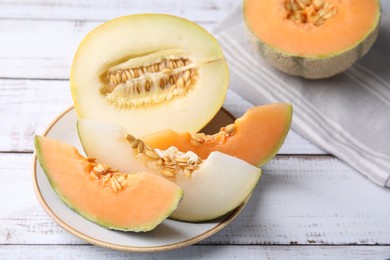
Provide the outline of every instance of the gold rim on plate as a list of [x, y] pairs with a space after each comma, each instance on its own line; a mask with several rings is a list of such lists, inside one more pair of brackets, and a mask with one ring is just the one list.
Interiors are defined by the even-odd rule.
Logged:
[[[41, 192], [37, 179], [37, 158], [34, 150], [33, 157], [33, 182], [34, 190], [39, 202], [49, 216], [58, 224], [67, 231], [73, 235], [91, 244], [111, 249], [129, 252], [157, 252], [171, 250], [185, 247], [201, 241], [220, 231], [235, 219], [243, 209], [251, 196], [252, 192], [239, 207], [234, 210], [218, 224], [214, 227], [201, 234], [180, 242], [170, 244], [161, 246], [139, 247], [141, 246], [125, 246], [103, 241], [90, 236], [83, 233], [63, 221], [48, 205]], [[53, 120], [46, 129], [43, 134], [43, 137], [47, 135], [55, 124], [75, 107], [71, 106], [64, 111]], [[234, 117], [229, 112], [222, 108], [224, 114], [226, 114], [234, 121]]]

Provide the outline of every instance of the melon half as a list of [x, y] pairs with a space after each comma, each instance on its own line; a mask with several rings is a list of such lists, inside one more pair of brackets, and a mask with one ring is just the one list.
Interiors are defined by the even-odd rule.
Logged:
[[78, 131], [83, 148], [87, 155], [94, 158], [98, 161], [105, 162], [118, 169], [125, 172], [142, 171], [147, 171], [166, 178], [181, 187], [184, 193], [183, 199], [170, 217], [177, 220], [195, 222], [211, 220], [222, 216], [239, 206], [251, 193], [259, 180], [261, 173], [260, 169], [238, 158], [219, 152], [212, 152], [206, 160], [202, 160], [198, 155], [190, 151], [184, 153], [172, 146], [165, 150], [154, 149], [148, 146], [142, 141], [128, 134], [125, 129], [119, 126], [88, 119], [78, 120]]
[[221, 48], [215, 38], [199, 25], [184, 19], [174, 16], [158, 14], [141, 14], [121, 17], [100, 25], [86, 36], [80, 45], [75, 55], [71, 69], [70, 82], [73, 100], [79, 118], [95, 119], [120, 125], [133, 134], [139, 136], [165, 129], [194, 132], [198, 131], [211, 120], [221, 107], [224, 101], [229, 81], [228, 69]]
[[342, 72], [349, 68], [352, 64], [367, 53], [377, 39], [381, 14], [380, 1], [376, 0], [244, 0], [243, 13], [245, 24], [249, 31], [250, 38], [256, 49], [267, 62], [285, 73], [312, 79], [327, 78]]

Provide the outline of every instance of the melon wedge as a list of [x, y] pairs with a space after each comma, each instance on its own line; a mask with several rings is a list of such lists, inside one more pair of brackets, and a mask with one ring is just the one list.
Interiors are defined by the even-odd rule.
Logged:
[[229, 73], [221, 48], [215, 38], [199, 25], [178, 17], [160, 14], [138, 14], [118, 18], [101, 25], [89, 33], [81, 43], [75, 55], [71, 69], [70, 82], [72, 95], [75, 107], [79, 117], [104, 121], [120, 125], [133, 134], [139, 136], [169, 128], [179, 131], [197, 132], [211, 120], [221, 107], [224, 101], [229, 81]]
[[128, 134], [125, 129], [119, 126], [100, 122], [95, 120], [82, 119], [78, 121], [78, 131], [83, 148], [88, 156], [95, 158], [99, 161], [103, 161], [122, 171], [139, 171], [146, 170], [165, 177], [180, 186], [184, 192], [184, 197], [178, 207], [169, 218], [185, 221], [197, 222], [211, 220], [224, 215], [237, 207], [246, 199], [256, 186], [261, 174], [260, 169], [238, 158], [218, 152], [212, 152], [206, 160], [202, 160], [193, 152], [184, 153], [179, 151], [175, 147], [171, 147], [166, 150], [153, 149], [140, 140]]
[[248, 110], [242, 117], [237, 119], [234, 124], [221, 128], [220, 132], [213, 135], [183, 133], [179, 133], [172, 130], [165, 130], [142, 137], [143, 141], [152, 147], [162, 149], [166, 149], [171, 146], [175, 146], [181, 151], [192, 151], [199, 155], [202, 159], [206, 159], [212, 151], [219, 151], [240, 158], [255, 166], [261, 166], [274, 157], [282, 145], [288, 133], [292, 119], [292, 105], [284, 103], [276, 103], [254, 107]]
[[173, 183], [154, 174], [144, 172], [127, 174], [111, 169], [108, 165], [95, 163], [90, 159], [85, 158], [72, 146], [47, 137], [35, 136], [35, 143], [36, 155], [52, 187], [65, 203], [83, 217], [106, 228], [125, 231], [143, 232], [152, 230], [171, 214], [175, 210], [183, 195], [182, 189]]

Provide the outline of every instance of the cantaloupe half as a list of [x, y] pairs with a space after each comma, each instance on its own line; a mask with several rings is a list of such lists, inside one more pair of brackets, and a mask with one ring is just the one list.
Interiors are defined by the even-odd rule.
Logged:
[[184, 192], [183, 199], [176, 210], [171, 214], [170, 218], [183, 221], [197, 222], [215, 219], [226, 214], [240, 205], [251, 193], [259, 180], [261, 173], [261, 169], [235, 157], [218, 152], [213, 152], [206, 160], [202, 160], [199, 156], [192, 152], [183, 153], [175, 147], [171, 147], [166, 150], [159, 150], [150, 147], [140, 140], [127, 133], [125, 129], [119, 126], [89, 119], [78, 120], [78, 131], [83, 148], [88, 156], [95, 158], [99, 161], [103, 161], [124, 172], [133, 171], [148, 171], [164, 177], [180, 186]]
[[255, 166], [260, 166], [272, 159], [279, 150], [283, 143], [291, 125], [292, 115], [292, 105], [285, 103], [276, 103], [254, 107], [248, 110], [243, 116], [239, 118], [232, 124], [225, 127], [221, 128], [220, 132], [213, 135], [206, 135], [202, 133], [195, 134], [185, 133], [180, 133], [170, 130], [166, 130], [162, 131], [142, 137], [143, 141], [152, 147], [162, 149], [166, 149], [171, 146], [175, 146], [182, 151], [192, 151], [199, 155], [202, 159], [206, 159], [212, 151], [218, 151], [240, 158]]
[[139, 14], [121, 17], [105, 23], [90, 32], [81, 43], [75, 55], [71, 69], [70, 82], [72, 95], [75, 107], [79, 117], [100, 120], [120, 125], [133, 134], [139, 136], [169, 128], [179, 131], [197, 132], [211, 120], [221, 107], [224, 101], [229, 81], [229, 72], [220, 46], [213, 36], [197, 24], [175, 16], [159, 14]]
[[123, 173], [111, 168], [105, 164], [97, 163], [89, 158], [84, 157], [72, 146], [47, 137], [35, 136], [35, 142], [36, 154], [42, 168], [46, 174], [51, 185], [64, 202], [82, 216], [91, 221], [110, 229], [139, 232], [152, 230], [165, 219], [175, 210], [183, 195], [182, 189], [174, 183], [154, 174], [144, 172], [136, 173]]
[[244, 0], [243, 11], [245, 23], [250, 32], [250, 37], [256, 48], [269, 63], [284, 72], [291, 74], [314, 79], [330, 77], [347, 69], [358, 59], [367, 53], [377, 38], [381, 13], [379, 0]]

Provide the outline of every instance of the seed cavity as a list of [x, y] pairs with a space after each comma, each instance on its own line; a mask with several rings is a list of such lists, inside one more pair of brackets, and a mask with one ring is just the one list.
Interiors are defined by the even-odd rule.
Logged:
[[203, 133], [201, 133], [191, 134], [191, 136], [190, 143], [194, 146], [208, 145], [211, 146], [218, 144], [223, 144], [232, 136], [236, 134], [237, 128], [235, 124], [234, 123], [221, 128], [219, 132], [213, 135], [207, 135]]
[[175, 147], [171, 147], [166, 150], [153, 149], [142, 141], [142, 140], [134, 138], [126, 138], [137, 156], [143, 158], [146, 163], [148, 167], [155, 170], [164, 176], [170, 178], [174, 178], [178, 173], [182, 173], [189, 178], [193, 172], [197, 169], [202, 162], [201, 158], [197, 155], [190, 151], [185, 153], [181, 152]]
[[284, 8], [286, 11], [286, 19], [291, 21], [298, 25], [319, 26], [325, 23], [329, 19], [336, 15], [339, 9], [339, 5], [341, 4], [341, 0], [284, 0]]
[[87, 157], [86, 160], [90, 163], [91, 167], [90, 171], [89, 172], [90, 179], [99, 181], [104, 185], [111, 188], [114, 192], [117, 192], [124, 189], [126, 187], [127, 179], [128, 174], [119, 172], [117, 169], [112, 168], [108, 165], [99, 163], [97, 163], [95, 158]]
[[198, 65], [191, 59], [189, 54], [183, 50], [169, 49], [130, 59], [120, 64], [110, 67], [102, 76], [103, 86], [100, 91], [108, 102], [120, 108], [129, 108], [133, 107], [154, 105], [169, 101], [186, 95], [194, 86], [198, 78]]

